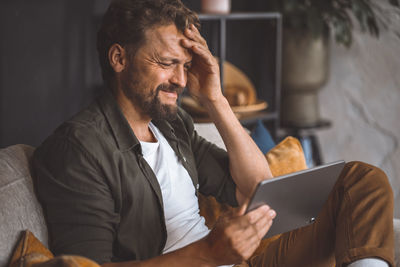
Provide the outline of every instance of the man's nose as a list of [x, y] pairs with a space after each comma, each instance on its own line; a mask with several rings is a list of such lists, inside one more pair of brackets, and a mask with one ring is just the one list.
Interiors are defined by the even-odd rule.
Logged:
[[187, 78], [187, 74], [184, 67], [185, 66], [177, 65], [174, 71], [173, 75], [170, 80], [171, 83], [176, 85], [182, 88], [186, 86]]

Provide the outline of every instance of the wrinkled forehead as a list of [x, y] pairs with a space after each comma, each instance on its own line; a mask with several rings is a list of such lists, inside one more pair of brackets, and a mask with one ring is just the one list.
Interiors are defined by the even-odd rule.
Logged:
[[192, 55], [188, 50], [181, 45], [182, 40], [188, 38], [181, 32], [180, 32], [174, 24], [164, 26], [158, 26], [148, 29], [145, 33], [145, 41], [143, 47], [143, 49], [149, 52], [154, 52], [164, 56], [180, 58], [181, 59], [191, 59]]

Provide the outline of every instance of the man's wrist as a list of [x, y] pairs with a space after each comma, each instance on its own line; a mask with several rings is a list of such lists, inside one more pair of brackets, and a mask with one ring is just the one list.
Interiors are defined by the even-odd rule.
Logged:
[[223, 108], [230, 108], [229, 102], [227, 100], [223, 94], [221, 92], [221, 94], [212, 98], [207, 99], [203, 99], [201, 102], [204, 107], [210, 112], [215, 111], [218, 109]]
[[200, 259], [198, 260], [202, 262], [202, 267], [213, 267], [217, 266], [216, 260], [212, 252], [206, 237], [191, 244], [193, 245], [194, 257]]

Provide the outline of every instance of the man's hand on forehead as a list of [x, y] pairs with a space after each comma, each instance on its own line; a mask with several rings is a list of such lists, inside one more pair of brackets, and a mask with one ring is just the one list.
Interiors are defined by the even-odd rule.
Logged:
[[210, 51], [209, 51], [207, 43], [198, 30], [193, 24], [190, 24], [188, 28], [185, 29], [184, 34], [187, 38], [188, 39], [183, 39], [182, 42], [183, 47], [187, 48], [193, 53], [200, 56], [204, 59], [208, 61], [212, 58], [213, 60], [213, 57]]
[[188, 72], [188, 83], [187, 83], [190, 93], [201, 100], [209, 100], [214, 101], [222, 96], [220, 80], [220, 75], [218, 63], [210, 51], [208, 47], [207, 43], [198, 30], [192, 23], [189, 27], [185, 29], [184, 34], [187, 39], [182, 39], [181, 45], [191, 51], [193, 56], [192, 61], [192, 66]]
[[201, 35], [197, 28], [192, 24], [191, 24], [186, 28], [184, 33], [186, 37], [190, 40], [195, 41], [204, 46], [207, 48], [208, 48], [207, 42], [205, 40]]

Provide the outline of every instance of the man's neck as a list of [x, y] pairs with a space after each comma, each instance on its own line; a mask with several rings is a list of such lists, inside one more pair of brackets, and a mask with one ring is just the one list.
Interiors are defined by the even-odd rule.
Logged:
[[128, 122], [132, 130], [138, 139], [139, 140], [145, 142], [155, 142], [157, 141], [149, 127], [150, 120], [152, 119], [148, 116], [143, 114], [138, 108], [134, 106], [132, 102], [124, 96], [122, 92], [116, 94], [116, 99], [119, 106], [121, 110]]

